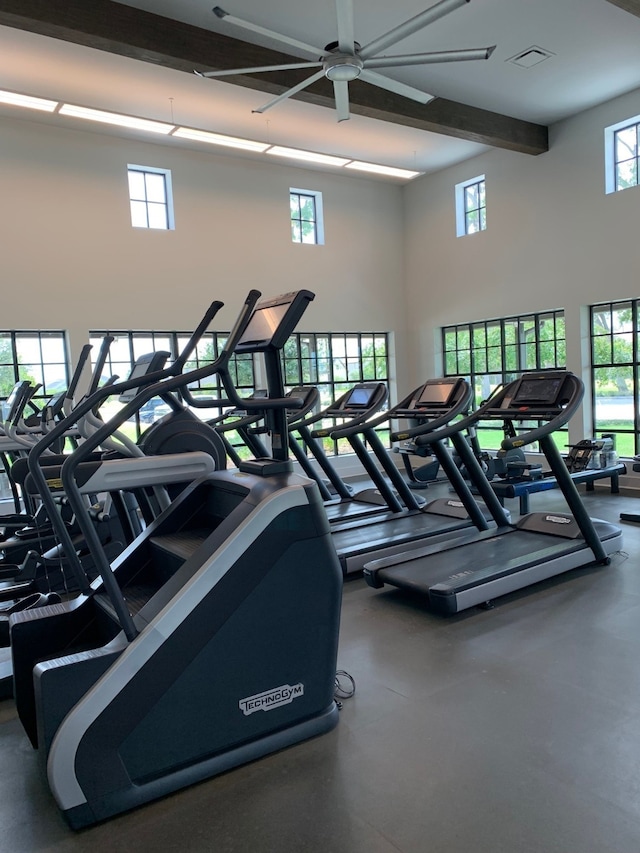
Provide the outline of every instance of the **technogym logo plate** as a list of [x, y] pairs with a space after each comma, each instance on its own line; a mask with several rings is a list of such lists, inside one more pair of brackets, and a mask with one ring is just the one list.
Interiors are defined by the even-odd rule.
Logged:
[[292, 686], [288, 684], [239, 700], [239, 707], [246, 717], [256, 711], [268, 711], [289, 704], [295, 699], [304, 695], [304, 687], [302, 682]]

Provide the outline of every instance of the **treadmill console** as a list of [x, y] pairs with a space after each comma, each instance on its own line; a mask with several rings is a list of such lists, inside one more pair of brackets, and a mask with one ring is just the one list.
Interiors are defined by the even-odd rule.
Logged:
[[567, 373], [557, 373], [545, 374], [525, 374], [508, 387], [505, 394], [487, 414], [497, 417], [504, 416], [512, 418], [532, 419], [539, 418], [545, 419], [559, 413], [568, 401], [565, 382]]
[[512, 404], [533, 406], [552, 407], [560, 405], [558, 399], [563, 386], [564, 377], [532, 377], [522, 376], [512, 399]]
[[356, 385], [349, 394], [344, 403], [344, 408], [352, 408], [363, 409], [369, 407], [375, 394], [375, 388], [357, 385]]
[[415, 402], [416, 409], [444, 409], [448, 408], [451, 402], [458, 382], [437, 382], [427, 381], [418, 392]]
[[465, 382], [456, 377], [449, 379], [435, 379], [429, 380], [413, 392], [410, 399], [398, 405], [395, 411], [396, 417], [421, 420], [427, 418], [432, 419], [449, 411], [459, 400], [465, 389]]

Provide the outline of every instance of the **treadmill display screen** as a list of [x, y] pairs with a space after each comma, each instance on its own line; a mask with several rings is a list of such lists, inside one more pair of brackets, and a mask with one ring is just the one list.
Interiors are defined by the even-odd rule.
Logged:
[[522, 379], [516, 391], [512, 404], [543, 405], [555, 405], [563, 383], [563, 377], [541, 377], [539, 378], [530, 378]]
[[441, 383], [433, 384], [427, 383], [423, 388], [417, 401], [417, 406], [446, 406], [449, 402], [455, 385], [451, 383]]
[[278, 328], [284, 317], [290, 305], [290, 301], [285, 303], [273, 304], [262, 307], [258, 306], [253, 313], [250, 319], [247, 327], [240, 340], [239, 345], [248, 344], [264, 344], [270, 342], [274, 333]]
[[369, 406], [374, 393], [374, 389], [359, 387], [355, 387], [350, 393], [345, 403], [345, 407], [354, 407], [365, 408]]

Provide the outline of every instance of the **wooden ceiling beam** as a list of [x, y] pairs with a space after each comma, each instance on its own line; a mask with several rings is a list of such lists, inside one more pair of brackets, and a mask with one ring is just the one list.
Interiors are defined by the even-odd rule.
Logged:
[[608, 2], [626, 11], [635, 16], [640, 17], [640, 0], [608, 0]]
[[[288, 63], [300, 59], [294, 57], [108, 0], [0, 0], [0, 24], [189, 73], [196, 69], [205, 71]], [[546, 127], [440, 98], [424, 105], [355, 80], [350, 86], [351, 112], [372, 118], [514, 151], [535, 155], [548, 150], [548, 133]], [[259, 75], [225, 77], [226, 82], [278, 95], [308, 75], [303, 72], [271, 72]], [[323, 80], [295, 95], [297, 99], [334, 109], [332, 86], [328, 80]]]

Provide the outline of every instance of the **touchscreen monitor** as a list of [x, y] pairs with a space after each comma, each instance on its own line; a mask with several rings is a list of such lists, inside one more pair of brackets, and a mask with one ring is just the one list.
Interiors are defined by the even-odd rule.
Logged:
[[448, 405], [450, 399], [455, 385], [454, 383], [426, 383], [423, 387], [419, 395], [417, 402], [417, 406], [444, 406]]
[[512, 402], [514, 404], [555, 405], [563, 383], [563, 377], [541, 377], [522, 378]]
[[347, 407], [356, 406], [354, 407], [364, 408], [370, 405], [370, 402], [374, 392], [374, 389], [359, 386], [355, 386], [350, 393], [345, 403]]

